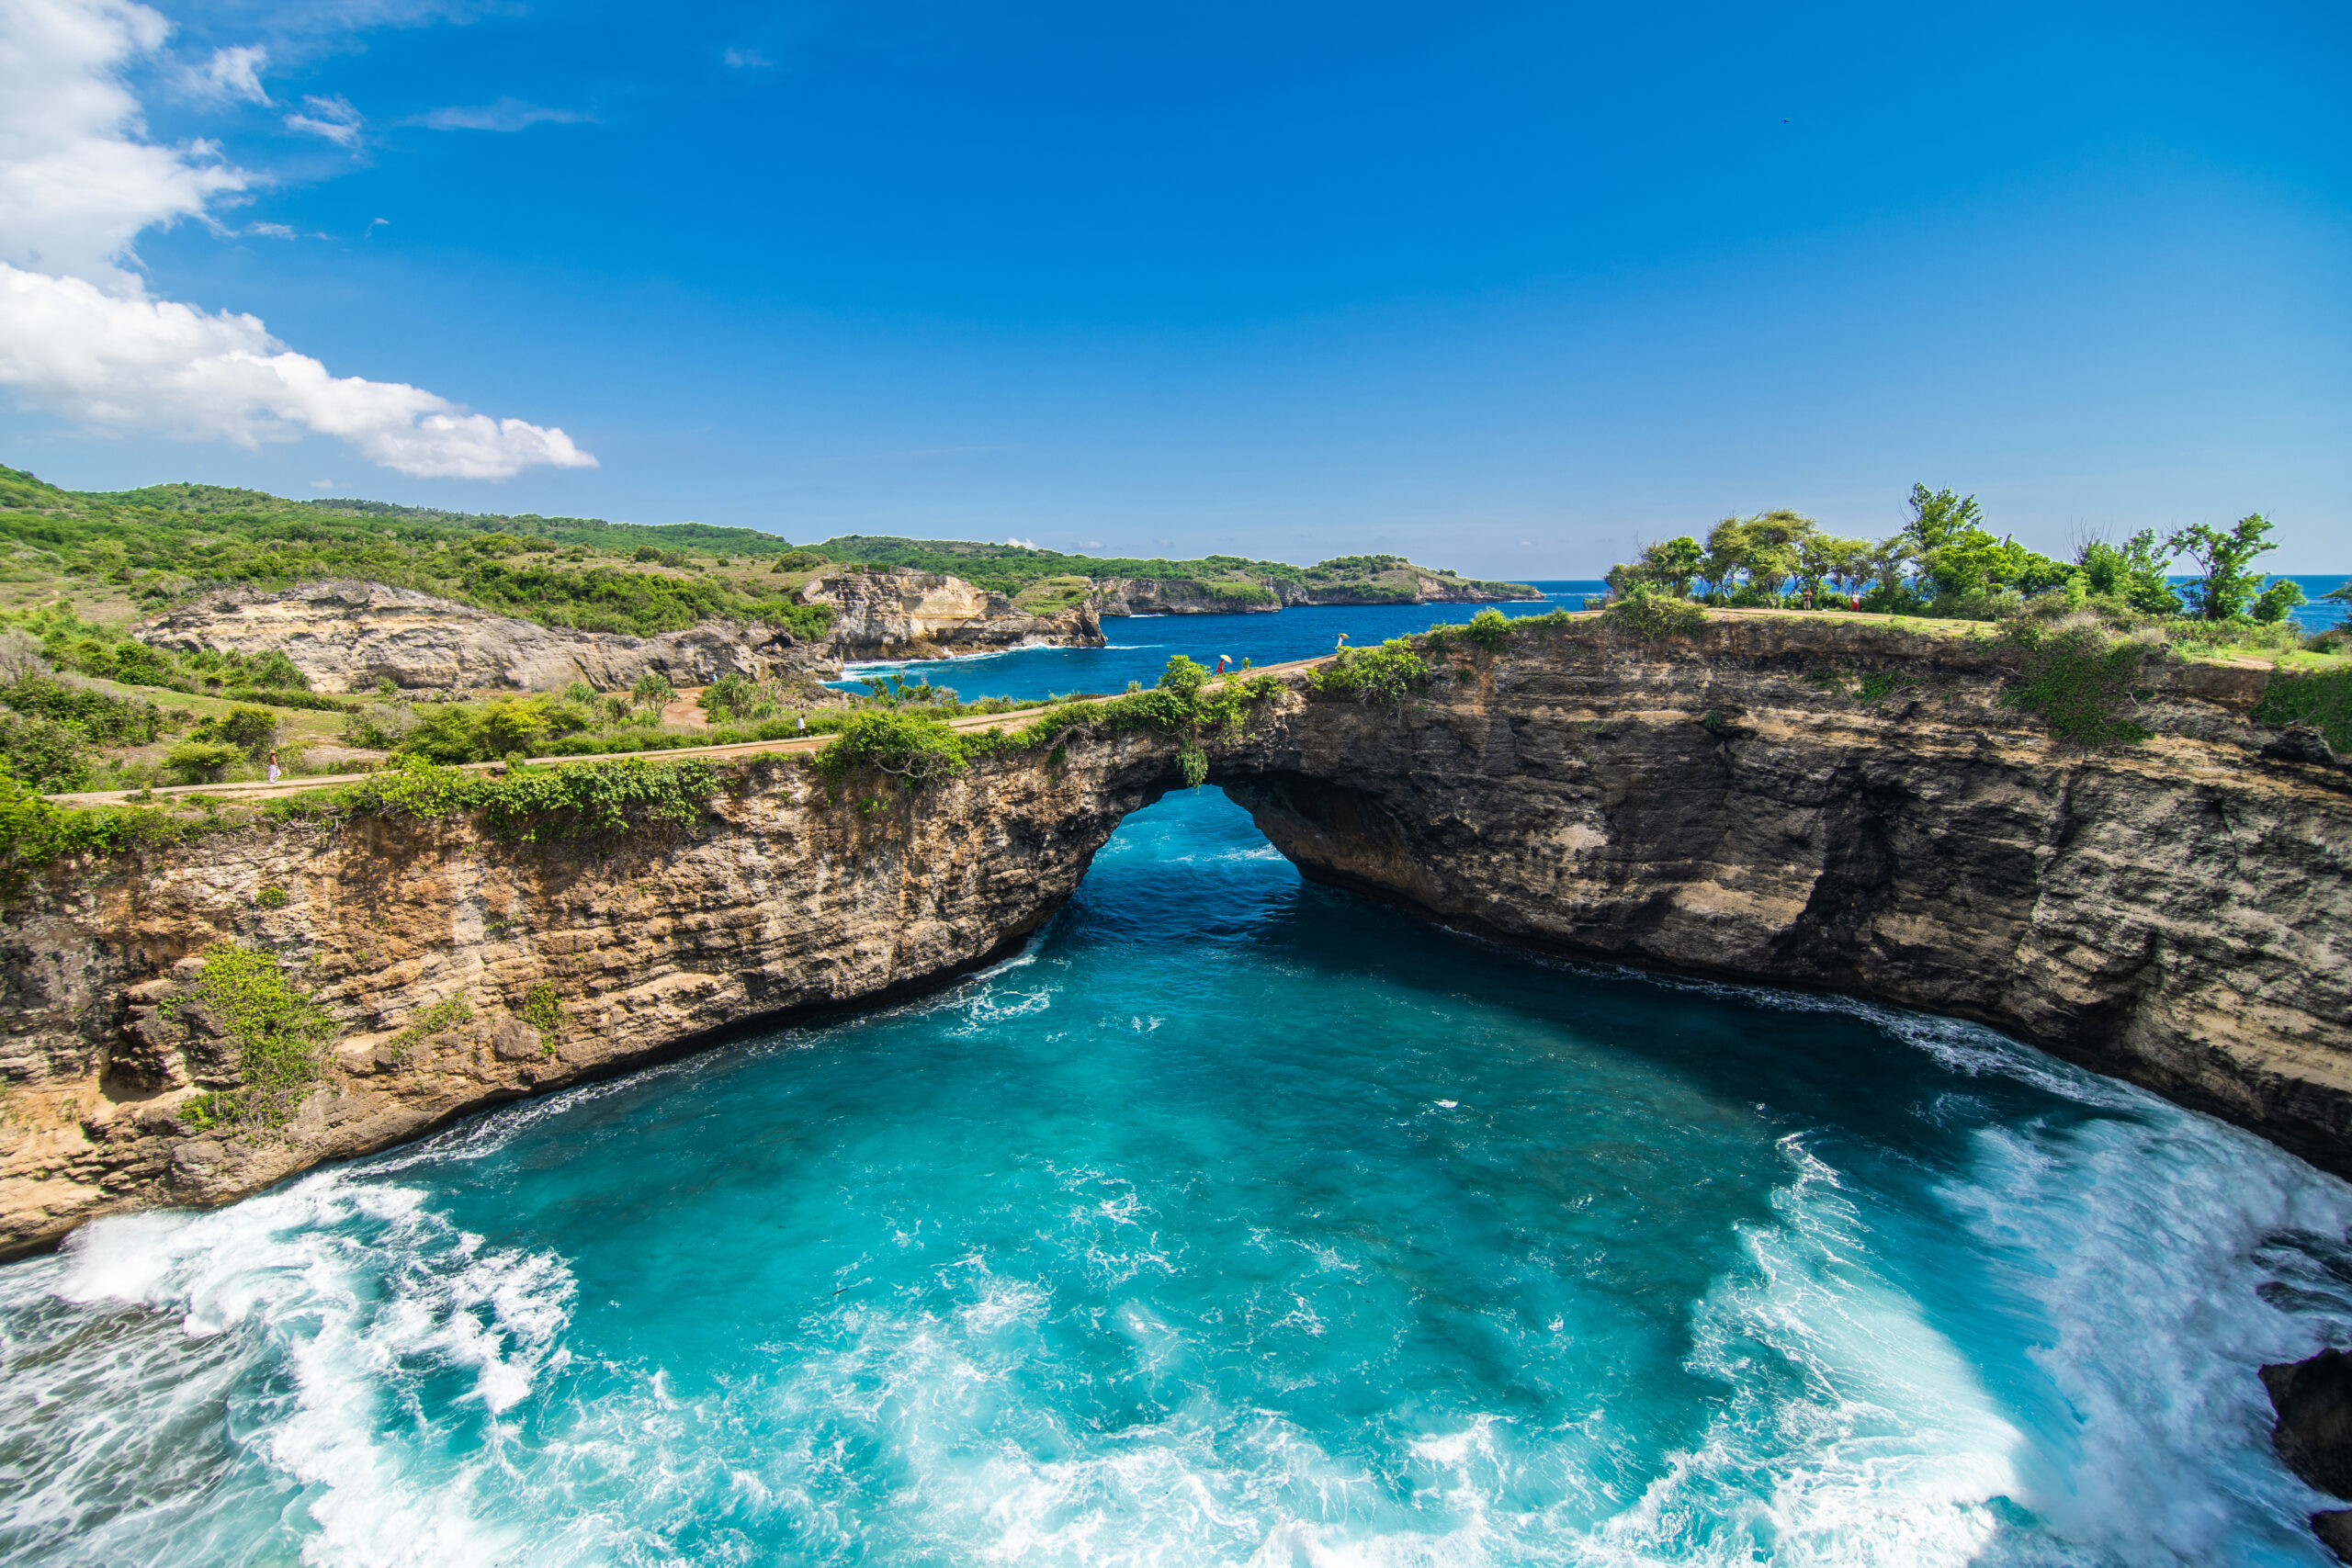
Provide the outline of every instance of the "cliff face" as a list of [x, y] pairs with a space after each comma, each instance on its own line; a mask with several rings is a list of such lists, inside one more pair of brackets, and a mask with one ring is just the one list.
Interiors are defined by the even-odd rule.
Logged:
[[2002, 704], [2016, 658], [1995, 648], [1822, 618], [1715, 616], [1698, 642], [1649, 646], [1596, 627], [1521, 634], [1503, 658], [1457, 660], [1465, 678], [1401, 713], [1319, 704], [1289, 731], [1294, 750], [1231, 786], [1274, 843], [1310, 874], [1527, 945], [1685, 970], [1828, 987], [1981, 1020], [2076, 1060], [2243, 1122], [2332, 1170], [2352, 1171], [2352, 771], [2263, 757], [2269, 733], [2246, 721], [2265, 673], [2196, 664], [2149, 668], [2137, 716], [2154, 739], [2097, 753], [2052, 741], [2041, 721]]
[[[832, 802], [800, 759], [756, 759], [697, 828], [673, 835], [535, 845], [498, 843], [460, 821], [244, 829], [153, 853], [52, 868], [15, 889], [1, 950], [0, 1256], [47, 1241], [96, 1214], [129, 1207], [224, 1201], [314, 1163], [399, 1142], [461, 1111], [657, 1055], [695, 1036], [757, 1017], [867, 999], [974, 964], [1032, 930], [1069, 896], [1121, 817], [1158, 795], [1169, 748], [1130, 737], [1069, 748], [1061, 765], [1008, 759], [907, 801], [879, 784]], [[254, 1137], [207, 1134], [186, 1118], [197, 1092], [240, 1082], [231, 1033], [196, 983], [204, 950], [226, 939], [268, 953], [335, 1021], [330, 1072], [286, 1128]]]
[[[1645, 644], [1594, 619], [1514, 633], [1498, 654], [1457, 649], [1429, 692], [1392, 710], [1305, 693], [1297, 675], [1242, 739], [1207, 742], [1211, 772], [1307, 874], [1531, 946], [1744, 978], [1821, 986], [1974, 1018], [2254, 1126], [2331, 1169], [2352, 1172], [2351, 773], [2262, 755], [2268, 734], [2246, 721], [2262, 673], [2198, 665], [2150, 670], [2139, 716], [2156, 739], [2104, 753], [2053, 743], [2038, 720], [2000, 704], [2013, 668], [1996, 648], [1856, 623], [1714, 615], [1696, 640]], [[1078, 730], [1053, 752], [995, 755], [909, 798], [877, 784], [829, 798], [797, 760], [754, 759], [692, 829], [606, 841], [503, 844], [461, 823], [247, 828], [123, 857], [52, 865], [13, 889], [0, 958], [0, 1251], [36, 1245], [110, 1209], [225, 1200], [311, 1163], [397, 1141], [463, 1110], [649, 1058], [714, 1030], [807, 1007], [848, 1003], [956, 972], [1035, 927], [1069, 895], [1119, 818], [1178, 782], [1172, 739]], [[185, 1113], [198, 1089], [235, 1082], [234, 1053], [191, 984], [198, 955], [226, 937], [275, 954], [334, 1019], [334, 1068], [279, 1134], [207, 1135]]]
[[600, 690], [626, 689], [649, 671], [682, 686], [702, 686], [727, 674], [822, 667], [822, 653], [785, 631], [765, 626], [714, 622], [650, 637], [564, 630], [494, 615], [418, 592], [356, 581], [339, 581], [274, 591], [242, 589], [205, 595], [139, 632], [141, 641], [175, 651], [282, 652], [323, 693], [361, 692], [386, 679], [403, 690], [559, 689], [578, 680]]
[[831, 605], [836, 615], [827, 645], [841, 659], [931, 658], [1027, 646], [1101, 647], [1104, 643], [1094, 606], [1085, 604], [1042, 616], [1020, 611], [1009, 599], [953, 577], [902, 569], [887, 572], [828, 574], [805, 584], [798, 595], [805, 604]]

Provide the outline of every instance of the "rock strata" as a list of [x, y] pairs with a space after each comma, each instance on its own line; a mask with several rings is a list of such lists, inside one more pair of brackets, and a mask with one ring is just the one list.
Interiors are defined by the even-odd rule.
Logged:
[[842, 660], [886, 660], [948, 657], [1028, 646], [1102, 647], [1104, 642], [1096, 608], [1090, 602], [1050, 615], [1032, 615], [1017, 609], [1010, 599], [951, 576], [898, 569], [887, 571], [830, 573], [804, 584], [798, 595], [803, 603], [831, 606], [835, 615], [827, 647]]
[[282, 652], [323, 693], [369, 690], [384, 680], [403, 690], [554, 690], [580, 681], [600, 690], [626, 689], [646, 673], [661, 674], [677, 686], [703, 686], [730, 672], [753, 677], [787, 671], [831, 674], [825, 653], [781, 629], [754, 623], [713, 622], [650, 637], [553, 628], [472, 608], [415, 591], [347, 579], [277, 590], [236, 589], [201, 595], [136, 634], [152, 646], [185, 652]]
[[[2264, 673], [2201, 664], [2149, 670], [2137, 712], [2155, 739], [2104, 752], [2072, 748], [2010, 705], [2016, 659], [1996, 645], [1831, 619], [1722, 615], [1694, 636], [1647, 643], [1594, 617], [1516, 631], [1496, 653], [1456, 641], [1429, 689], [1391, 709], [1314, 692], [1295, 674], [1241, 735], [1203, 737], [1211, 772], [1307, 874], [1527, 946], [1750, 980], [1822, 987], [1975, 1019], [2256, 1128], [2332, 1170], [2352, 1171], [2351, 773], [2267, 753], [2274, 734], [2248, 721]], [[221, 1201], [311, 1164], [403, 1139], [466, 1110], [640, 1062], [734, 1026], [938, 981], [1030, 932], [1068, 897], [1120, 818], [1180, 782], [1173, 737], [1081, 728], [1046, 752], [995, 753], [910, 795], [882, 784], [829, 793], [795, 760], [741, 763], [695, 829], [614, 840], [501, 843], [464, 822], [252, 825], [185, 844], [51, 864], [13, 884], [0, 952], [0, 1076], [10, 1085], [0, 1138], [0, 1251], [43, 1244], [95, 1214], [149, 1204]], [[274, 954], [335, 1021], [332, 1071], [283, 1131], [260, 1136], [206, 1132], [186, 1114], [196, 1095], [235, 1082], [236, 1059], [191, 987], [204, 951], [227, 940]]]

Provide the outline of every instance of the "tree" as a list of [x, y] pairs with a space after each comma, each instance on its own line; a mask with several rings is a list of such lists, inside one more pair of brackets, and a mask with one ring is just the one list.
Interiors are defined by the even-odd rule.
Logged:
[[1787, 509], [1777, 509], [1747, 518], [1725, 517], [1710, 533], [1701, 573], [1728, 591], [1734, 579], [1745, 574], [1747, 587], [1758, 597], [1776, 599], [1781, 583], [1795, 574], [1799, 566], [1798, 549], [1802, 541], [1817, 531], [1813, 520]]
[[1694, 538], [1687, 536], [1644, 546], [1635, 562], [1613, 564], [1604, 580], [1613, 593], [1622, 598], [1642, 585], [1660, 589], [1679, 597], [1690, 597], [1693, 579], [1700, 572], [1705, 555]]
[[2261, 593], [2253, 605], [2251, 617], [2258, 623], [2275, 624], [2284, 619], [2293, 608], [2305, 603], [2306, 596], [2299, 584], [2287, 578], [2281, 577], [2274, 580]]
[[1648, 581], [1679, 597], [1688, 597], [1703, 558], [1703, 551], [1690, 536], [1680, 536], [1669, 540], [1646, 546], [1642, 553], [1641, 564]]
[[2142, 614], [2169, 617], [2180, 614], [2179, 601], [2165, 577], [2173, 553], [2158, 542], [2153, 529], [2142, 529], [2119, 547], [2097, 539], [2084, 545], [2077, 557], [2088, 592], [2097, 595], [2120, 598]]
[[1920, 556], [1953, 544], [1972, 530], [1982, 534], [1982, 513], [1973, 495], [1962, 498], [1949, 489], [1930, 492], [1924, 484], [1915, 484], [1909, 502], [1913, 515], [1904, 533]]
[[2165, 540], [2164, 548], [2170, 554], [2186, 554], [2200, 567], [2203, 580], [2196, 586], [2194, 610], [2199, 617], [2211, 622], [2234, 618], [2242, 614], [2259, 583], [2261, 574], [2245, 570], [2253, 558], [2278, 547], [2266, 537], [2274, 525], [2258, 513], [2241, 519], [2226, 533], [2200, 524], [2178, 530]]

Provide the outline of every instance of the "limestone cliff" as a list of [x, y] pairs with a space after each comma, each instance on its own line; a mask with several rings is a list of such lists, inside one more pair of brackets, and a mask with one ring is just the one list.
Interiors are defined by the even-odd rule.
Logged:
[[842, 660], [934, 658], [1028, 646], [1102, 647], [1104, 643], [1095, 608], [1090, 602], [1044, 615], [1023, 613], [1004, 595], [987, 592], [953, 576], [898, 569], [885, 571], [828, 573], [805, 584], [797, 594], [803, 603], [831, 606], [835, 616], [827, 645]]
[[1274, 843], [1310, 874], [1530, 946], [1714, 975], [1828, 987], [1972, 1018], [2254, 1127], [2331, 1170], [2352, 1171], [2352, 773], [2263, 753], [2270, 734], [2247, 721], [2267, 673], [2199, 663], [2151, 666], [2135, 711], [2154, 739], [2095, 752], [2053, 740], [2040, 719], [2004, 705], [2020, 656], [2000, 645], [1824, 618], [1714, 615], [1698, 639], [1646, 643], [1588, 621], [1515, 636], [1501, 657], [1459, 655], [1451, 689], [1398, 712], [1320, 704], [1234, 789]]
[[731, 672], [753, 677], [784, 669], [831, 671], [823, 652], [779, 627], [716, 621], [650, 637], [561, 629], [492, 614], [419, 592], [348, 579], [278, 590], [234, 589], [201, 595], [136, 633], [147, 644], [179, 651], [282, 652], [323, 693], [368, 690], [385, 679], [402, 690], [558, 689], [578, 681], [601, 690], [627, 689], [645, 673], [660, 674], [679, 686], [701, 686]]
[[[1393, 709], [1320, 694], [1297, 673], [1239, 738], [1205, 738], [1211, 770], [1307, 874], [1529, 946], [1742, 978], [1826, 987], [1978, 1019], [2256, 1127], [2332, 1169], [2352, 1172], [2352, 964], [2346, 964], [2352, 774], [2264, 753], [2268, 734], [2246, 720], [2262, 672], [2185, 664], [2149, 670], [2139, 700], [2151, 741], [2095, 753], [2052, 740], [2038, 719], [2004, 705], [2016, 657], [1995, 645], [1827, 618], [1721, 615], [1693, 637], [1648, 643], [1597, 617], [1519, 628], [1494, 652], [1454, 642], [1436, 681]], [[881, 785], [828, 795], [797, 759], [750, 760], [695, 827], [593, 842], [503, 843], [462, 822], [250, 826], [177, 846], [50, 865], [12, 886], [1, 966], [0, 1250], [37, 1245], [110, 1209], [226, 1199], [313, 1162], [400, 1140], [467, 1109], [647, 1059], [736, 1025], [933, 980], [1003, 949], [1066, 899], [1119, 818], [1177, 783], [1176, 741], [1136, 731], [1077, 730], [1052, 750], [980, 756], [967, 774], [904, 795]], [[277, 955], [334, 1020], [335, 1067], [282, 1134], [222, 1139], [190, 1124], [185, 1108], [200, 1088], [235, 1081], [220, 1027], [190, 991], [191, 960], [224, 938]]]

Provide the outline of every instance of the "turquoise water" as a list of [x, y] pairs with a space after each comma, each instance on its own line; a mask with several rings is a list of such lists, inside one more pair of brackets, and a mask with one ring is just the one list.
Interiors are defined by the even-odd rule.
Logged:
[[1511, 616], [1544, 614], [1561, 607], [1581, 610], [1585, 594], [1603, 592], [1598, 581], [1535, 583], [1547, 596], [1543, 600], [1494, 604], [1341, 607], [1310, 606], [1253, 615], [1116, 617], [1102, 623], [1110, 646], [1100, 649], [1035, 648], [946, 660], [875, 661], [849, 666], [838, 686], [857, 691], [860, 678], [895, 673], [952, 687], [967, 699], [996, 695], [1032, 699], [1075, 691], [1102, 694], [1121, 692], [1131, 680], [1151, 686], [1164, 670], [1169, 657], [1182, 653], [1215, 669], [1219, 654], [1261, 666], [1330, 654], [1341, 631], [1358, 648], [1427, 629], [1433, 625], [1464, 623], [1482, 609], [1492, 608]]
[[[862, 678], [895, 673], [952, 687], [967, 699], [993, 695], [1035, 699], [1074, 691], [1106, 694], [1122, 691], [1129, 681], [1154, 684], [1170, 655], [1182, 653], [1214, 669], [1219, 653], [1261, 666], [1329, 654], [1342, 630], [1358, 648], [1443, 624], [1460, 623], [1489, 606], [1513, 617], [1583, 607], [1584, 596], [1604, 592], [1600, 581], [1536, 581], [1545, 599], [1494, 604], [1303, 607], [1260, 615], [1129, 617], [1106, 620], [1102, 627], [1111, 646], [1102, 649], [1027, 649], [948, 660], [878, 661], [850, 666], [839, 686], [860, 691]], [[2345, 573], [2297, 576], [2312, 601], [2292, 613], [2304, 633], [2314, 633], [2343, 620], [2352, 606], [2319, 598], [2346, 581]]]
[[1965, 1025], [1839, 1001], [1532, 962], [1301, 881], [1213, 790], [1131, 818], [1070, 905], [1020, 958], [917, 1003], [779, 1032], [473, 1120], [420, 1145], [306, 1177], [229, 1210], [101, 1221], [56, 1255], [0, 1269], [0, 1553], [18, 1561], [95, 1563], [1940, 1564], [2319, 1563], [2300, 1517], [2320, 1504], [2270, 1458], [2256, 1364], [2352, 1339], [2352, 1190], [2244, 1134]]

